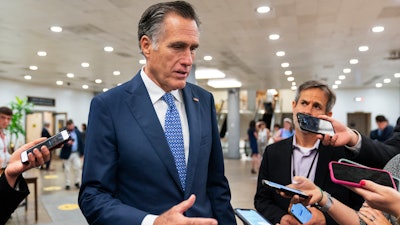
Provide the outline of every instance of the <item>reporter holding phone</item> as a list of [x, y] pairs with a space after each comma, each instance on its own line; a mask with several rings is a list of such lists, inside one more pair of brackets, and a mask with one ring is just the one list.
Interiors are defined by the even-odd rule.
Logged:
[[[377, 153], [369, 154], [370, 151], [375, 151], [368, 146], [364, 146], [361, 136], [345, 126], [341, 127], [335, 127], [336, 121], [331, 120], [336, 134], [331, 137], [330, 135], [322, 135], [301, 130], [297, 118], [297, 113], [302, 113], [313, 116], [326, 119], [332, 117], [332, 109], [336, 101], [336, 95], [325, 82], [315, 80], [311, 80], [301, 84], [297, 90], [295, 98], [292, 104], [293, 117], [293, 121], [295, 125], [295, 132], [294, 136], [267, 146], [259, 171], [257, 190], [254, 199], [255, 208], [266, 218], [274, 223], [288, 224], [288, 220], [293, 221], [293, 217], [289, 215], [287, 211], [290, 201], [281, 197], [273, 190], [263, 187], [262, 182], [263, 178], [280, 184], [286, 185], [292, 183], [293, 176], [302, 176], [306, 177], [325, 190], [334, 197], [355, 210], [359, 209], [363, 201], [361, 197], [350, 190], [340, 185], [334, 183], [330, 180], [328, 165], [330, 161], [336, 161], [342, 158], [348, 158], [367, 166], [376, 167], [377, 163], [382, 168], [390, 158], [396, 154], [394, 150], [390, 150], [388, 154], [384, 153]], [[326, 224], [337, 224], [327, 213], [323, 214], [317, 209], [311, 209], [313, 214], [312, 223], [317, 223], [323, 221], [326, 217]], [[385, 157], [378, 157], [377, 154], [385, 154]]]
[[[385, 223], [394, 224], [399, 220], [400, 212], [400, 193], [393, 188], [377, 184], [371, 181], [363, 180], [359, 183], [363, 188], [357, 188], [348, 186], [346, 187], [365, 198], [365, 202], [358, 212], [332, 197], [327, 192], [322, 190], [311, 181], [304, 177], [294, 177], [293, 182], [289, 187], [301, 190], [312, 197], [307, 199], [299, 198], [297, 195], [293, 202], [301, 202], [306, 205], [311, 205], [318, 204], [339, 224], [369, 224], [373, 223], [377, 224], [381, 224]], [[390, 160], [384, 168], [386, 170], [396, 177], [400, 177], [400, 153]], [[374, 209], [378, 209], [387, 212], [384, 214]]]
[[22, 175], [22, 173], [32, 168], [38, 167], [42, 165], [50, 159], [50, 152], [46, 146], [43, 146], [40, 151], [38, 149], [34, 149], [33, 153], [28, 154], [29, 163], [25, 164], [21, 163], [21, 159], [20, 156], [22, 152], [39, 143], [46, 139], [44, 138], [39, 138], [39, 139], [24, 145], [13, 153], [7, 166], [0, 178], [0, 224], [5, 224], [11, 215], [18, 206], [22, 200], [26, 198], [29, 193], [28, 187]]

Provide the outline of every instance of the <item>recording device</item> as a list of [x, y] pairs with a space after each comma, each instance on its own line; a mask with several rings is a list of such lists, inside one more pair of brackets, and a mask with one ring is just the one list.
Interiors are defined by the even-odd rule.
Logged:
[[292, 215], [302, 224], [306, 223], [310, 221], [312, 217], [312, 214], [310, 210], [302, 204], [301, 203], [298, 203], [294, 204], [290, 204], [288, 211]]
[[395, 188], [397, 190], [396, 184], [395, 183], [390, 172], [384, 170], [373, 168], [352, 164], [341, 162], [333, 161], [329, 163], [329, 167], [331, 180], [335, 183], [344, 185], [349, 186], [357, 187], [361, 187], [360, 182], [362, 180], [370, 180], [376, 183], [387, 186]]
[[[360, 164], [345, 158], [342, 158], [337, 161], [339, 162], [343, 162], [345, 163], [357, 165], [361, 167], [367, 167], [367, 168], [369, 167], [362, 164]], [[398, 191], [400, 191], [400, 178], [396, 177], [392, 175], [393, 180]]]
[[245, 225], [272, 225], [272, 223], [270, 222], [262, 216], [255, 210], [253, 209], [249, 209], [235, 208], [234, 210], [236, 215], [242, 220]]
[[301, 113], [297, 113], [298, 122], [300, 127], [302, 130], [310, 132], [324, 135], [325, 134], [332, 136], [335, 134], [334, 129], [330, 121], [325, 120], [317, 118], [307, 114]]
[[40, 152], [40, 150], [42, 146], [45, 146], [50, 150], [54, 149], [56, 147], [65, 141], [69, 139], [70, 135], [68, 134], [67, 130], [64, 130], [59, 133], [34, 146], [27, 150], [21, 153], [21, 161], [23, 164], [27, 164], [28, 162], [28, 154], [32, 152], [36, 148], [38, 148]]
[[299, 190], [291, 188], [288, 187], [271, 181], [266, 180], [262, 180], [262, 184], [270, 187], [278, 191], [283, 192], [288, 195], [291, 196], [297, 195], [302, 198], [307, 199], [309, 196], [305, 193]]

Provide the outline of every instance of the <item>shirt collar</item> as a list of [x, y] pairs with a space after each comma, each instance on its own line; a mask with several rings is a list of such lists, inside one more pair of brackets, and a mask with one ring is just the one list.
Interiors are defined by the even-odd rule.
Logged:
[[[145, 72], [143, 68], [142, 68], [140, 72], [140, 75], [142, 79], [149, 94], [151, 100], [153, 104], [161, 99], [162, 97], [166, 92], [155, 83], [151, 80]], [[171, 93], [177, 101], [181, 103], [183, 100], [183, 98], [180, 91], [178, 90], [173, 90], [169, 93]]]
[[301, 146], [297, 144], [296, 139], [293, 135], [293, 148], [294, 150], [298, 150], [304, 154], [311, 152], [311, 150], [319, 149], [318, 148], [320, 143], [320, 139], [317, 139], [315, 143], [314, 142], [314, 146], [310, 148], [306, 148]]

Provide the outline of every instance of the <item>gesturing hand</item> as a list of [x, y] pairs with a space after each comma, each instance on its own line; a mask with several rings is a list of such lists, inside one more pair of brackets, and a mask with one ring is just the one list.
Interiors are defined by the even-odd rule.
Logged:
[[154, 221], [154, 225], [170, 225], [168, 224], [175, 225], [216, 225], [218, 224], [216, 220], [211, 218], [194, 218], [186, 217], [182, 214], [191, 207], [192, 207], [196, 199], [195, 195], [191, 195], [187, 200], [183, 201], [177, 205], [174, 206], [170, 209], [162, 214]]

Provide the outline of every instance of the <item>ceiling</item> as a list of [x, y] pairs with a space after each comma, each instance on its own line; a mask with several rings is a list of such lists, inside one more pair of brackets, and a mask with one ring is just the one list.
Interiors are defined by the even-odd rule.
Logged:
[[[400, 88], [400, 79], [394, 77], [394, 73], [400, 73], [400, 59], [387, 59], [393, 51], [400, 51], [400, 0], [213, 0], [190, 0], [196, 9], [202, 22], [201, 26], [200, 45], [195, 63], [197, 68], [203, 67], [220, 69], [225, 73], [227, 78], [235, 78], [243, 83], [242, 89], [261, 90], [273, 88], [286, 89], [292, 87], [283, 71], [290, 69], [297, 85], [309, 79], [323, 79], [332, 85], [343, 72], [343, 68], [350, 68], [351, 72], [347, 74], [339, 88], [374, 88], [376, 83], [390, 77], [392, 82], [382, 86]], [[79, 89], [85, 84], [89, 86], [88, 91], [100, 92], [105, 88], [110, 88], [130, 79], [142, 66], [138, 62], [142, 57], [139, 53], [136, 34], [138, 21], [142, 12], [150, 5], [159, 1], [149, 0], [23, 0], [16, 1], [1, 1], [0, 28], [0, 78], [40, 84], [54, 87], [57, 80], [65, 81], [61, 87]], [[267, 14], [256, 14], [255, 8], [262, 5], [268, 5], [273, 9]], [[53, 33], [48, 28], [54, 25], [63, 26], [63, 33]], [[385, 26], [382, 33], [372, 33], [371, 28], [377, 25]], [[273, 33], [281, 35], [279, 40], [269, 40], [268, 36]], [[368, 52], [359, 52], [358, 47], [362, 45], [370, 46]], [[214, 90], [206, 85], [206, 81], [199, 79], [198, 84], [209, 90]], [[106, 52], [102, 49], [106, 46], [113, 46], [114, 52]], [[286, 55], [280, 58], [274, 54], [278, 51], [285, 51]], [[213, 61], [203, 61], [204, 55], [212, 55]], [[351, 66], [349, 59], [358, 58], [359, 63]], [[90, 62], [90, 68], [81, 68], [81, 62]], [[38, 56], [37, 51], [47, 51], [47, 56], [43, 57]], [[30, 64], [38, 66], [38, 70], [32, 72], [29, 68]], [[290, 62], [289, 68], [281, 68], [282, 62]], [[66, 73], [75, 73], [75, 78], [67, 78]], [[23, 79], [26, 74], [32, 75], [31, 81]], [[115, 70], [121, 71], [121, 75], [117, 76], [112, 75]], [[95, 83], [94, 79], [102, 79], [102, 84]]]

